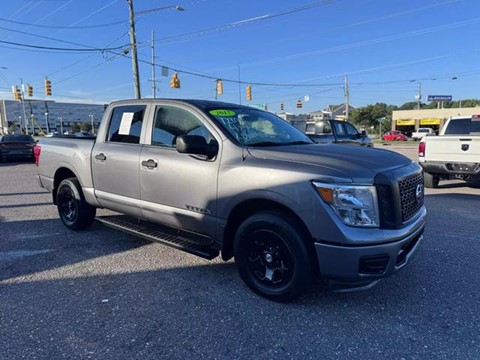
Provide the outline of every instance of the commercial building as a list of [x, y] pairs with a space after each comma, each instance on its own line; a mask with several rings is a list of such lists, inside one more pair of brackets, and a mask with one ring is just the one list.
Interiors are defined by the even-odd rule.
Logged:
[[29, 134], [38, 134], [52, 132], [57, 132], [62, 133], [70, 130], [73, 125], [78, 124], [87, 123], [92, 124], [94, 129], [98, 129], [106, 105], [59, 102], [47, 100], [35, 100], [25, 99], [24, 101], [8, 100], [0, 100], [0, 133], [7, 133], [8, 129], [16, 131], [25, 131], [26, 128]]
[[392, 116], [392, 130], [398, 130], [407, 133], [408, 135], [415, 131], [421, 127], [425, 127], [432, 128], [437, 134], [448, 119], [453, 116], [471, 116], [475, 114], [480, 114], [480, 106], [470, 108], [459, 108], [437, 109], [407, 110], [403, 110], [393, 111]]

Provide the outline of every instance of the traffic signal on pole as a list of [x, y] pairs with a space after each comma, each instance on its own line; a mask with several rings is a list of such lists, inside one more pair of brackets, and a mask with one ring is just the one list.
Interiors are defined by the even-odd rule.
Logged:
[[267, 110], [268, 112], [268, 104], [265, 104], [264, 108], [266, 112]]
[[51, 96], [52, 94], [52, 87], [51, 82], [46, 76], [45, 78], [44, 86], [45, 88], [45, 95], [47, 96]]
[[302, 108], [302, 101], [299, 99], [297, 102], [297, 106], [295, 107], [299, 108]]
[[22, 100], [22, 96], [20, 88], [17, 87], [19, 86], [15, 86], [12, 88], [14, 95], [14, 99], [20, 101]]
[[170, 87], [173, 88], [180, 88], [180, 81], [178, 77], [178, 74], [175, 72], [172, 76], [170, 82]]
[[280, 110], [283, 111], [284, 111], [284, 105], [283, 101], [280, 105]]
[[222, 80], [217, 80], [216, 83], [216, 90], [217, 94], [223, 94], [223, 85]]
[[251, 87], [250, 85], [246, 87], [246, 97], [248, 101], [251, 101], [252, 99], [252, 94]]
[[33, 97], [33, 87], [29, 84], [28, 83], [27, 90], [27, 94], [29, 97]]

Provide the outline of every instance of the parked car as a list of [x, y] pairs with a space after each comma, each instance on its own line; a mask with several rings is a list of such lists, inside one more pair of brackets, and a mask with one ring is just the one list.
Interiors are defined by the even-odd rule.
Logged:
[[[141, 99], [113, 102], [106, 109], [96, 138], [80, 137], [41, 138], [37, 151], [39, 185], [51, 192], [63, 224], [73, 230], [86, 230], [96, 219], [111, 227], [209, 259], [220, 256], [226, 261], [234, 257], [241, 279], [256, 293], [276, 301], [286, 301], [296, 296], [318, 276], [335, 289], [366, 289], [405, 267], [415, 255], [421, 244], [426, 220], [426, 211], [423, 199], [423, 174], [420, 166], [405, 156], [386, 150], [314, 143], [304, 134], [274, 114], [246, 106], [206, 100]], [[106, 208], [124, 215], [96, 216], [96, 208]]]
[[30, 160], [34, 160], [33, 148], [36, 144], [36, 140], [32, 136], [28, 135], [4, 135], [0, 141], [0, 160], [3, 162], [9, 160], [26, 159]]
[[430, 188], [438, 188], [440, 180], [457, 179], [461, 179], [474, 186], [480, 186], [480, 114], [471, 116], [459, 116], [450, 118], [443, 127], [439, 135], [434, 137], [430, 136], [422, 138], [418, 148], [419, 162], [424, 171], [425, 187]]
[[416, 141], [420, 140], [425, 136], [435, 136], [435, 132], [430, 128], [419, 128], [417, 131], [413, 132], [411, 136], [414, 141]]
[[334, 143], [365, 146], [369, 147], [373, 147], [373, 142], [371, 138], [367, 136], [366, 132], [364, 131], [359, 132], [354, 125], [346, 121], [345, 121], [327, 119], [306, 124], [306, 135], [308, 136], [317, 143]]
[[389, 141], [407, 141], [407, 136], [401, 132], [396, 130], [394, 131], [388, 131], [382, 136], [382, 140]]

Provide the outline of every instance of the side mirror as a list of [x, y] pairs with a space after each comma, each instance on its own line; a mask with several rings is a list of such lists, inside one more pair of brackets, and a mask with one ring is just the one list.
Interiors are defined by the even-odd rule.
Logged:
[[360, 133], [362, 137], [366, 137], [367, 135], [365, 130], [362, 130]]
[[209, 143], [207, 143], [204, 137], [196, 135], [184, 135], [182, 136], [178, 136], [176, 140], [176, 147], [178, 152], [181, 153], [191, 154], [198, 155], [203, 155], [210, 159], [217, 155], [218, 151], [218, 144], [216, 141], [212, 141]]

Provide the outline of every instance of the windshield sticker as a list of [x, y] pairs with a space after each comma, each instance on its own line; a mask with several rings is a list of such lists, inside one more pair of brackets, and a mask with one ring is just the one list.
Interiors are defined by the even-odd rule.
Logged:
[[122, 116], [120, 125], [118, 133], [120, 135], [129, 135], [132, 122], [134, 114], [133, 112], [125, 112], [127, 113], [123, 113]]
[[220, 116], [229, 117], [234, 116], [237, 114], [233, 111], [229, 110], [211, 110], [210, 113], [211, 115], [216, 116]]

